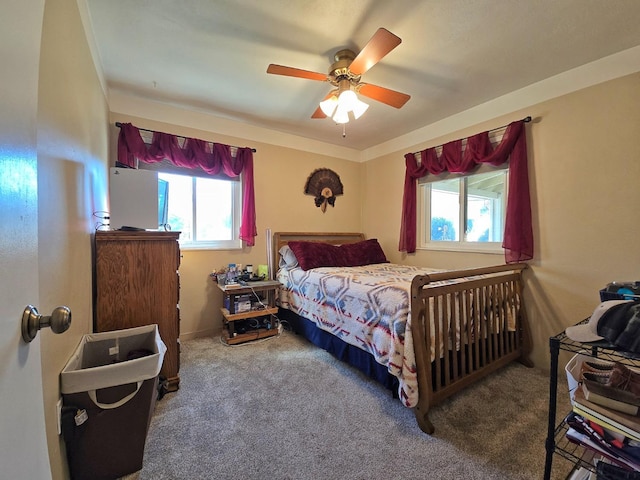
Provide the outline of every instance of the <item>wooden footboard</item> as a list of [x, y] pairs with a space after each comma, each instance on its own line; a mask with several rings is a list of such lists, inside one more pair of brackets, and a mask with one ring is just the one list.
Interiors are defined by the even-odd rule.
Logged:
[[414, 411], [420, 428], [431, 435], [435, 428], [427, 417], [430, 408], [465, 387], [512, 361], [517, 360], [528, 366], [533, 366], [527, 357], [530, 352], [529, 335], [522, 295], [522, 273], [527, 264], [514, 264], [417, 276], [412, 282], [411, 295], [411, 325], [416, 360], [419, 390], [419, 402]]

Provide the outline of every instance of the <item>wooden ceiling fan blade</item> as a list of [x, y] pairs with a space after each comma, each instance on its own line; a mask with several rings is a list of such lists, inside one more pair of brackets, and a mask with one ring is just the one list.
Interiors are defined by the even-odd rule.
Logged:
[[379, 61], [392, 50], [398, 46], [402, 40], [398, 37], [384, 28], [379, 28], [349, 66], [349, 70], [355, 75], [362, 75]]
[[312, 115], [311, 118], [314, 119], [322, 119], [326, 118], [326, 116], [320, 107], [318, 107]]
[[409, 95], [372, 84], [360, 84], [357, 90], [361, 95], [397, 108], [401, 108], [410, 98]]
[[267, 73], [272, 74], [294, 77], [307, 79], [319, 81], [327, 81], [327, 75], [321, 73], [290, 67], [273, 64], [270, 64], [267, 69]]

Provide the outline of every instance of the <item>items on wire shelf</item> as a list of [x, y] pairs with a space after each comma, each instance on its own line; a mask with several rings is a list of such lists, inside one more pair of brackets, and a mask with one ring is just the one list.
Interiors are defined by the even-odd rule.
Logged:
[[570, 442], [581, 446], [592, 455], [596, 470], [601, 462], [611, 466], [606, 467], [609, 477], [599, 475], [595, 478], [640, 478], [627, 476], [631, 474], [640, 474], [640, 419], [637, 415], [639, 399], [634, 392], [636, 386], [640, 387], [640, 373], [618, 362], [606, 362], [578, 353], [567, 365], [567, 375], [572, 393], [572, 411], [564, 419], [567, 429], [565, 435]]
[[596, 458], [599, 457], [624, 469], [632, 471], [640, 471], [640, 446], [637, 442], [617, 433], [612, 433], [609, 429], [605, 428], [602, 424], [581, 416], [574, 411], [569, 413], [565, 419], [565, 422], [569, 427], [566, 433], [567, 440], [580, 445], [596, 454]]
[[602, 301], [609, 300], [623, 299], [627, 300], [640, 299], [640, 281], [612, 281], [604, 289], [600, 290], [600, 296]]
[[[640, 479], [640, 281], [628, 282], [612, 282], [599, 291], [600, 301], [590, 316], [550, 338], [550, 382], [548, 428], [544, 480], [550, 480], [554, 454], [573, 463], [570, 480], [627, 480]], [[571, 402], [571, 411], [556, 424], [558, 361], [560, 351], [573, 352], [573, 356], [565, 368]]]

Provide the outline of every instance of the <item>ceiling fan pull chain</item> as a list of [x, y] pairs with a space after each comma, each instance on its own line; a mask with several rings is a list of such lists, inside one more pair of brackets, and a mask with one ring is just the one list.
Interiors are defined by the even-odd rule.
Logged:
[[342, 134], [343, 138], [346, 138], [346, 123], [345, 123], [341, 126], [343, 126], [343, 132]]

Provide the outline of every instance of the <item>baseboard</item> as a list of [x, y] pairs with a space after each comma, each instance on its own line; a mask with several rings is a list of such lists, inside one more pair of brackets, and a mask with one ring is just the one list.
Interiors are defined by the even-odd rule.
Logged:
[[217, 336], [221, 334], [222, 330], [218, 329], [210, 328], [212, 329], [207, 329], [199, 331], [194, 332], [182, 333], [180, 335], [180, 340], [182, 341], [187, 340], [191, 340], [197, 338]]

